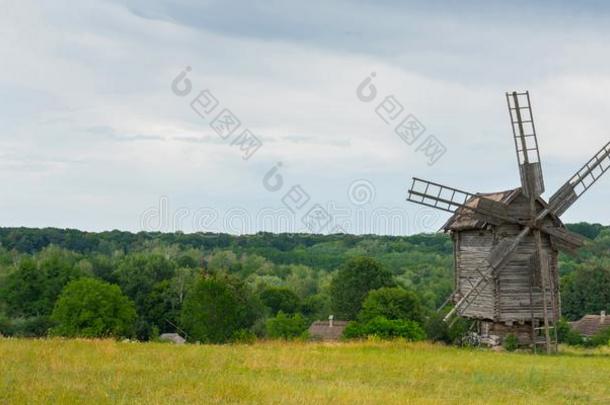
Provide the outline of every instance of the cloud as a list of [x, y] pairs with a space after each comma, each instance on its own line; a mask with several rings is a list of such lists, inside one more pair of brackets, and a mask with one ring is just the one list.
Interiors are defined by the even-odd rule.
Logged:
[[[268, 1], [203, 2], [159, 1], [66, 2], [25, 1], [9, 5], [0, 19], [0, 57], [4, 66], [0, 82], [0, 149], [7, 158], [0, 176], [14, 192], [0, 203], [5, 222], [33, 224], [32, 209], [43, 213], [51, 193], [58, 214], [36, 216], [36, 225], [74, 226], [89, 229], [137, 229], [137, 216], [164, 194], [180, 205], [229, 207], [240, 203], [250, 210], [281, 206], [281, 195], [268, 192], [261, 187], [262, 178], [275, 163], [282, 162], [287, 186], [300, 183], [315, 199], [346, 201], [346, 191], [353, 179], [364, 178], [376, 184], [378, 206], [404, 206], [413, 217], [417, 210], [403, 202], [409, 177], [415, 175], [473, 191], [493, 191], [519, 185], [504, 91], [527, 88], [531, 91], [547, 186], [551, 193], [604, 143], [610, 106], [605, 97], [610, 92], [608, 7], [602, 3], [545, 5], [486, 3], [434, 6], [423, 2], [373, 1], [304, 2]], [[219, 137], [209, 125], [213, 117], [202, 119], [188, 105], [198, 90], [207, 89], [264, 143], [262, 148], [246, 162], [239, 149]], [[378, 102], [393, 94], [407, 112], [415, 115], [447, 148], [447, 154], [432, 168], [418, 148], [406, 144], [374, 112]], [[610, 215], [603, 208], [606, 179], [586, 195], [568, 218], [610, 222]], [[188, 65], [194, 93], [184, 98], [173, 95], [169, 83]], [[373, 71], [379, 95], [373, 103], [362, 103], [356, 96], [356, 86]], [[96, 211], [79, 211], [83, 203]]]

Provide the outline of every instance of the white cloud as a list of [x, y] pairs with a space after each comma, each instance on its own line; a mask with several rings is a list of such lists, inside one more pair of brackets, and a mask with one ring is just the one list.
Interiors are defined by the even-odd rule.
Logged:
[[[219, 207], [241, 205], [249, 209], [280, 205], [278, 196], [261, 188], [261, 178], [277, 161], [282, 161], [289, 184], [302, 184], [315, 198], [344, 201], [351, 180], [364, 177], [374, 181], [378, 189], [377, 205], [402, 206], [413, 216], [418, 208], [403, 203], [409, 177], [415, 175], [474, 191], [505, 189], [519, 184], [503, 91], [530, 88], [549, 192], [566, 179], [608, 139], [605, 117], [610, 116], [608, 61], [608, 28], [600, 24], [602, 13], [573, 14], [569, 26], [556, 23], [568, 18], [568, 11], [550, 10], [533, 26], [534, 16], [526, 13], [519, 24], [515, 12], [431, 10], [413, 3], [411, 8], [385, 1], [383, 6], [365, 2], [300, 5], [276, 2], [274, 8], [257, 2], [227, 10], [215, 2], [197, 3], [129, 2], [127, 6], [118, 2], [14, 2], [0, 18], [1, 101], [0, 144], [4, 158], [0, 178], [11, 192], [0, 204], [2, 224], [41, 226], [71, 226], [94, 230], [114, 228], [137, 230], [138, 215], [164, 194], [190, 208], [213, 204]], [[170, 81], [189, 64], [195, 92], [206, 87], [265, 143], [249, 162], [242, 161], [239, 151], [221, 140], [189, 107], [191, 97], [179, 98], [170, 92]], [[380, 98], [391, 93], [447, 146], [448, 152], [432, 169], [422, 154], [402, 142], [374, 113], [374, 103], [364, 104], [355, 97], [356, 86], [374, 70]], [[610, 221], [603, 204], [608, 182], [606, 178], [570, 212], [569, 220]], [[52, 205], [54, 215], [44, 215]]]

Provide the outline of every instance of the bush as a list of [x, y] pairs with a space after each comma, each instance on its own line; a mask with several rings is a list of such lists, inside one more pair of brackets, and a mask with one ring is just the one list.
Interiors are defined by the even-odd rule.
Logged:
[[565, 319], [561, 319], [557, 324], [557, 334], [559, 342], [575, 346], [578, 345], [582, 345], [584, 342], [582, 336], [577, 332], [572, 329], [570, 325]]
[[452, 343], [453, 339], [451, 339], [449, 332], [449, 327], [447, 323], [443, 321], [443, 315], [438, 313], [434, 313], [425, 321], [424, 328], [429, 339], [434, 342], [439, 342]]
[[71, 337], [122, 337], [132, 337], [134, 330], [134, 322], [136, 318], [135, 306], [121, 291], [119, 287], [96, 279], [84, 278], [68, 283], [57, 300], [51, 317], [58, 325], [52, 329], [52, 334]]
[[234, 343], [243, 344], [251, 344], [255, 343], [257, 338], [255, 334], [251, 331], [246, 329], [240, 329], [234, 333], [232, 339], [230, 340]]
[[332, 280], [330, 285], [331, 305], [333, 311], [336, 319], [354, 320], [362, 307], [362, 304], [369, 291], [385, 287], [393, 286], [392, 274], [383, 268], [378, 262], [371, 258], [367, 257], [356, 257], [347, 261], [339, 270]]
[[362, 308], [358, 316], [361, 321], [365, 323], [375, 318], [380, 317], [393, 320], [399, 319], [415, 321], [421, 323], [424, 317], [424, 311], [420, 303], [419, 297], [413, 292], [405, 290], [401, 288], [391, 288], [387, 287], [374, 290], [369, 292], [363, 303]]
[[266, 323], [267, 333], [268, 337], [272, 338], [293, 339], [302, 335], [307, 330], [307, 323], [301, 314], [288, 315], [280, 311], [276, 317], [268, 319]]
[[510, 335], [505, 336], [502, 343], [503, 346], [506, 351], [512, 352], [518, 349], [519, 345], [518, 339], [516, 335], [512, 334], [508, 334]]
[[36, 316], [34, 317], [30, 317], [24, 318], [22, 317], [10, 319], [7, 317], [0, 317], [0, 334], [7, 336], [20, 337], [35, 337], [46, 336], [50, 329], [56, 324], [47, 316]]
[[589, 342], [589, 345], [594, 347], [601, 346], [610, 346], [610, 328], [606, 328], [598, 332], [596, 335], [592, 336]]
[[347, 339], [354, 339], [361, 338], [366, 336], [364, 329], [364, 325], [356, 321], [350, 321], [346, 326], [343, 332], [342, 338]]
[[424, 340], [426, 336], [425, 332], [417, 322], [406, 320], [389, 320], [383, 317], [377, 317], [366, 323], [350, 322], [344, 331], [343, 336], [348, 339], [370, 336], [375, 336], [384, 339], [403, 338], [410, 341], [417, 341]]

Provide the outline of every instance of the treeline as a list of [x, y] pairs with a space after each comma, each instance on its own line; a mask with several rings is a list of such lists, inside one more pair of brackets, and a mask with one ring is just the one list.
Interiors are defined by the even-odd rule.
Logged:
[[[44, 336], [50, 333], [65, 335], [123, 335], [145, 340], [153, 339], [163, 332], [186, 332], [203, 341], [222, 341], [260, 336], [284, 337], [298, 335], [315, 319], [325, 319], [331, 314], [344, 319], [359, 320], [351, 329], [351, 334], [366, 333], [366, 327], [384, 328], [390, 335], [398, 330], [418, 336], [417, 326], [429, 334], [445, 334], [449, 331], [429, 331], [435, 324], [434, 311], [451, 292], [453, 280], [452, 245], [450, 238], [442, 234], [424, 234], [405, 237], [364, 235], [257, 234], [244, 236], [206, 233], [134, 233], [114, 231], [97, 233], [55, 229], [0, 228], [0, 333], [5, 335]], [[583, 223], [568, 226], [574, 231], [591, 238], [577, 256], [560, 255], [560, 263], [563, 312], [570, 319], [610, 309], [610, 227]], [[365, 279], [361, 265], [366, 258], [372, 259], [364, 269], [375, 268], [385, 281], [380, 284]], [[418, 309], [401, 315], [388, 313], [384, 308], [395, 301]], [[365, 284], [367, 288], [358, 292], [356, 300], [345, 282], [336, 281], [347, 274], [354, 274], [353, 287]], [[219, 313], [225, 314], [211, 330], [200, 329]], [[347, 312], [340, 307], [341, 298], [358, 306]], [[109, 325], [92, 324], [94, 319], [105, 319]], [[416, 324], [396, 324], [396, 320], [410, 321]], [[105, 313], [96, 313], [97, 308], [103, 308]], [[366, 301], [367, 311], [360, 313]]]

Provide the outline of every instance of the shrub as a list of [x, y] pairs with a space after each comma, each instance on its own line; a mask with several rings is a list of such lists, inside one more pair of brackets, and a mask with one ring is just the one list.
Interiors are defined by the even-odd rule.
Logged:
[[106, 337], [110, 336], [117, 337], [123, 336], [130, 337], [133, 333], [133, 325], [136, 318], [135, 306], [121, 291], [119, 287], [97, 279], [83, 278], [69, 283], [64, 289], [57, 300], [51, 317], [58, 325], [51, 330], [53, 334], [71, 337]]
[[8, 336], [21, 337], [38, 337], [47, 335], [49, 331], [55, 324], [48, 316], [35, 316], [33, 317], [22, 317], [10, 319], [6, 317], [0, 317], [0, 334]]
[[519, 344], [517, 336], [513, 334], [510, 334], [504, 337], [502, 344], [505, 350], [511, 352], [516, 350], [519, 346]]
[[240, 344], [251, 344], [255, 343], [257, 338], [255, 334], [251, 331], [246, 329], [240, 329], [234, 333], [232, 338], [232, 342]]
[[434, 313], [425, 321], [424, 328], [429, 339], [434, 342], [441, 342], [450, 343], [454, 340], [450, 336], [449, 331], [449, 327], [446, 322], [443, 321], [443, 315], [438, 313]]
[[360, 338], [366, 336], [363, 325], [356, 321], [350, 321], [346, 326], [343, 332], [342, 337], [345, 339], [355, 339]]
[[348, 338], [354, 338], [370, 336], [374, 336], [383, 339], [403, 338], [410, 341], [415, 341], [424, 340], [426, 336], [425, 332], [417, 322], [406, 320], [389, 320], [383, 317], [377, 317], [364, 324], [354, 322], [350, 322], [344, 331], [343, 337]]
[[565, 343], [571, 345], [582, 345], [584, 342], [582, 336], [577, 332], [572, 329], [570, 325], [565, 319], [561, 319], [557, 324], [557, 329], [558, 341], [561, 343]]
[[457, 318], [450, 326], [445, 322], [443, 321], [444, 313], [434, 313], [429, 316], [424, 325], [426, 333], [429, 339], [436, 342], [440, 341], [449, 344], [454, 344], [463, 346], [465, 342], [470, 342], [473, 340], [471, 335], [468, 332], [471, 328], [473, 321], [463, 318]]
[[299, 337], [306, 331], [307, 327], [306, 321], [301, 314], [288, 315], [280, 311], [276, 317], [268, 319], [266, 323], [268, 337], [272, 338], [293, 339]]
[[590, 345], [595, 347], [598, 346], [603, 346], [610, 345], [610, 328], [607, 328], [600, 331], [596, 334], [592, 336], [589, 342]]
[[419, 323], [423, 322], [423, 310], [418, 296], [414, 292], [405, 290], [401, 288], [391, 288], [388, 287], [375, 290], [369, 292], [363, 303], [362, 308], [358, 316], [362, 322], [367, 322], [377, 317], [382, 317], [394, 320], [398, 319], [415, 321]]

